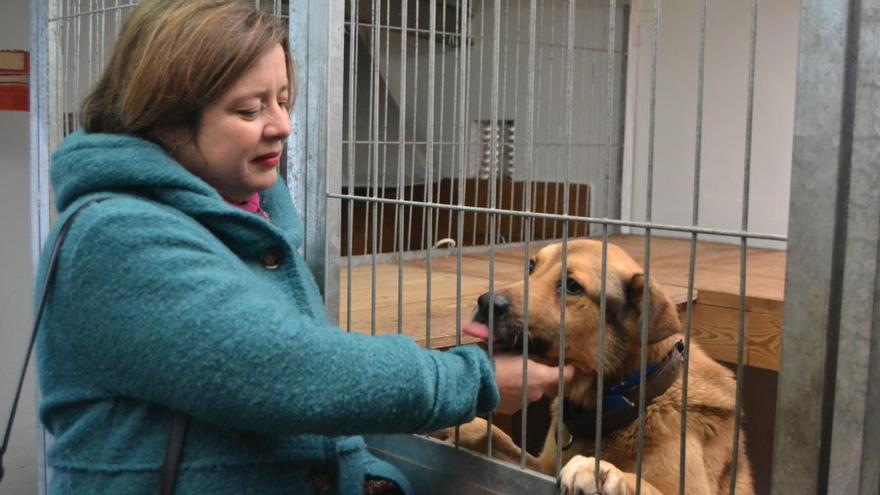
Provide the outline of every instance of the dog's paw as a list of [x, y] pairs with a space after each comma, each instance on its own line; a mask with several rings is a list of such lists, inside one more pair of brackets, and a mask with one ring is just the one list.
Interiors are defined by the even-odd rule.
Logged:
[[630, 491], [625, 481], [624, 473], [611, 463], [600, 461], [599, 466], [599, 480], [595, 476], [595, 458], [578, 455], [572, 458], [562, 469], [560, 473], [560, 490], [562, 495], [578, 495], [582, 494], [589, 495], [599, 494], [604, 495], [630, 495]]
[[[479, 450], [479, 447], [485, 445], [487, 437], [489, 433], [487, 422], [483, 419], [478, 417], [470, 422], [458, 426], [459, 430], [459, 440], [463, 447], [473, 450]], [[455, 427], [450, 427], [430, 433], [431, 437], [450, 443], [454, 443], [455, 439]]]

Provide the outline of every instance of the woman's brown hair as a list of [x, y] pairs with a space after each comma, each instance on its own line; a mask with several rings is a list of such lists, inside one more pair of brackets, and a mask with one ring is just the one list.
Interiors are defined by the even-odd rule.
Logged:
[[192, 132], [196, 131], [201, 113], [205, 106], [221, 96], [265, 51], [279, 44], [284, 48], [289, 83], [290, 101], [294, 101], [296, 84], [294, 65], [290, 57], [286, 29], [270, 13], [252, 7], [252, 1], [220, 0], [146, 0], [135, 8], [123, 27], [108, 65], [97, 85], [84, 101], [81, 110], [80, 123], [87, 132], [134, 134], [157, 142], [160, 131], [185, 128]]

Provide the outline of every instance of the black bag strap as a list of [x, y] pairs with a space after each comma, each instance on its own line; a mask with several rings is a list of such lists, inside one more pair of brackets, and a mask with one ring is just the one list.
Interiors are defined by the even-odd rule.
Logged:
[[[104, 197], [93, 199], [82, 204], [71, 215], [66, 218], [59, 231], [54, 242], [41, 288], [33, 325], [23, 365], [20, 372], [16, 391], [0, 448], [0, 483], [6, 473], [1, 460], [7, 451], [13, 424], [24, 380], [47, 298], [48, 293], [55, 275], [57, 262], [63, 242], [75, 218], [87, 207], [108, 198]], [[160, 479], [160, 495], [172, 495], [174, 487], [187, 423], [187, 417], [184, 413], [176, 412], [169, 433]]]
[[188, 420], [188, 416], [180, 412], [175, 412], [166, 444], [166, 451], [160, 475], [160, 495], [172, 495], [174, 491], [179, 463]]

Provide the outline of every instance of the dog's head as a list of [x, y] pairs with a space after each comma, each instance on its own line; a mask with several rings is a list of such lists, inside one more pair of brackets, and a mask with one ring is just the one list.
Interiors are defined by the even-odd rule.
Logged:
[[[488, 293], [481, 296], [471, 324], [465, 327], [466, 333], [486, 338], [490, 312], [494, 323], [493, 344], [496, 350], [519, 350], [523, 346], [526, 317], [528, 325], [529, 356], [552, 365], [558, 363], [564, 293], [565, 362], [574, 365], [579, 375], [594, 376], [597, 368], [601, 314], [600, 298], [602, 259], [602, 243], [594, 240], [572, 240], [568, 244], [566, 273], [562, 273], [562, 244], [546, 246], [531, 259], [528, 292], [528, 313], [525, 312], [524, 281], [496, 290], [494, 298]], [[606, 375], [628, 374], [638, 363], [645, 283], [642, 268], [622, 248], [608, 244], [607, 255], [604, 363]], [[647, 335], [649, 346], [681, 331], [675, 306], [652, 279], [648, 288], [649, 306]]]

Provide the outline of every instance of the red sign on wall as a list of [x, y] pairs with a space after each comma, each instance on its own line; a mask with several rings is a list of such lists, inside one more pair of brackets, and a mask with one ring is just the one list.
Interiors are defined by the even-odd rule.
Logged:
[[29, 111], [29, 52], [20, 50], [0, 50], [0, 111]]

